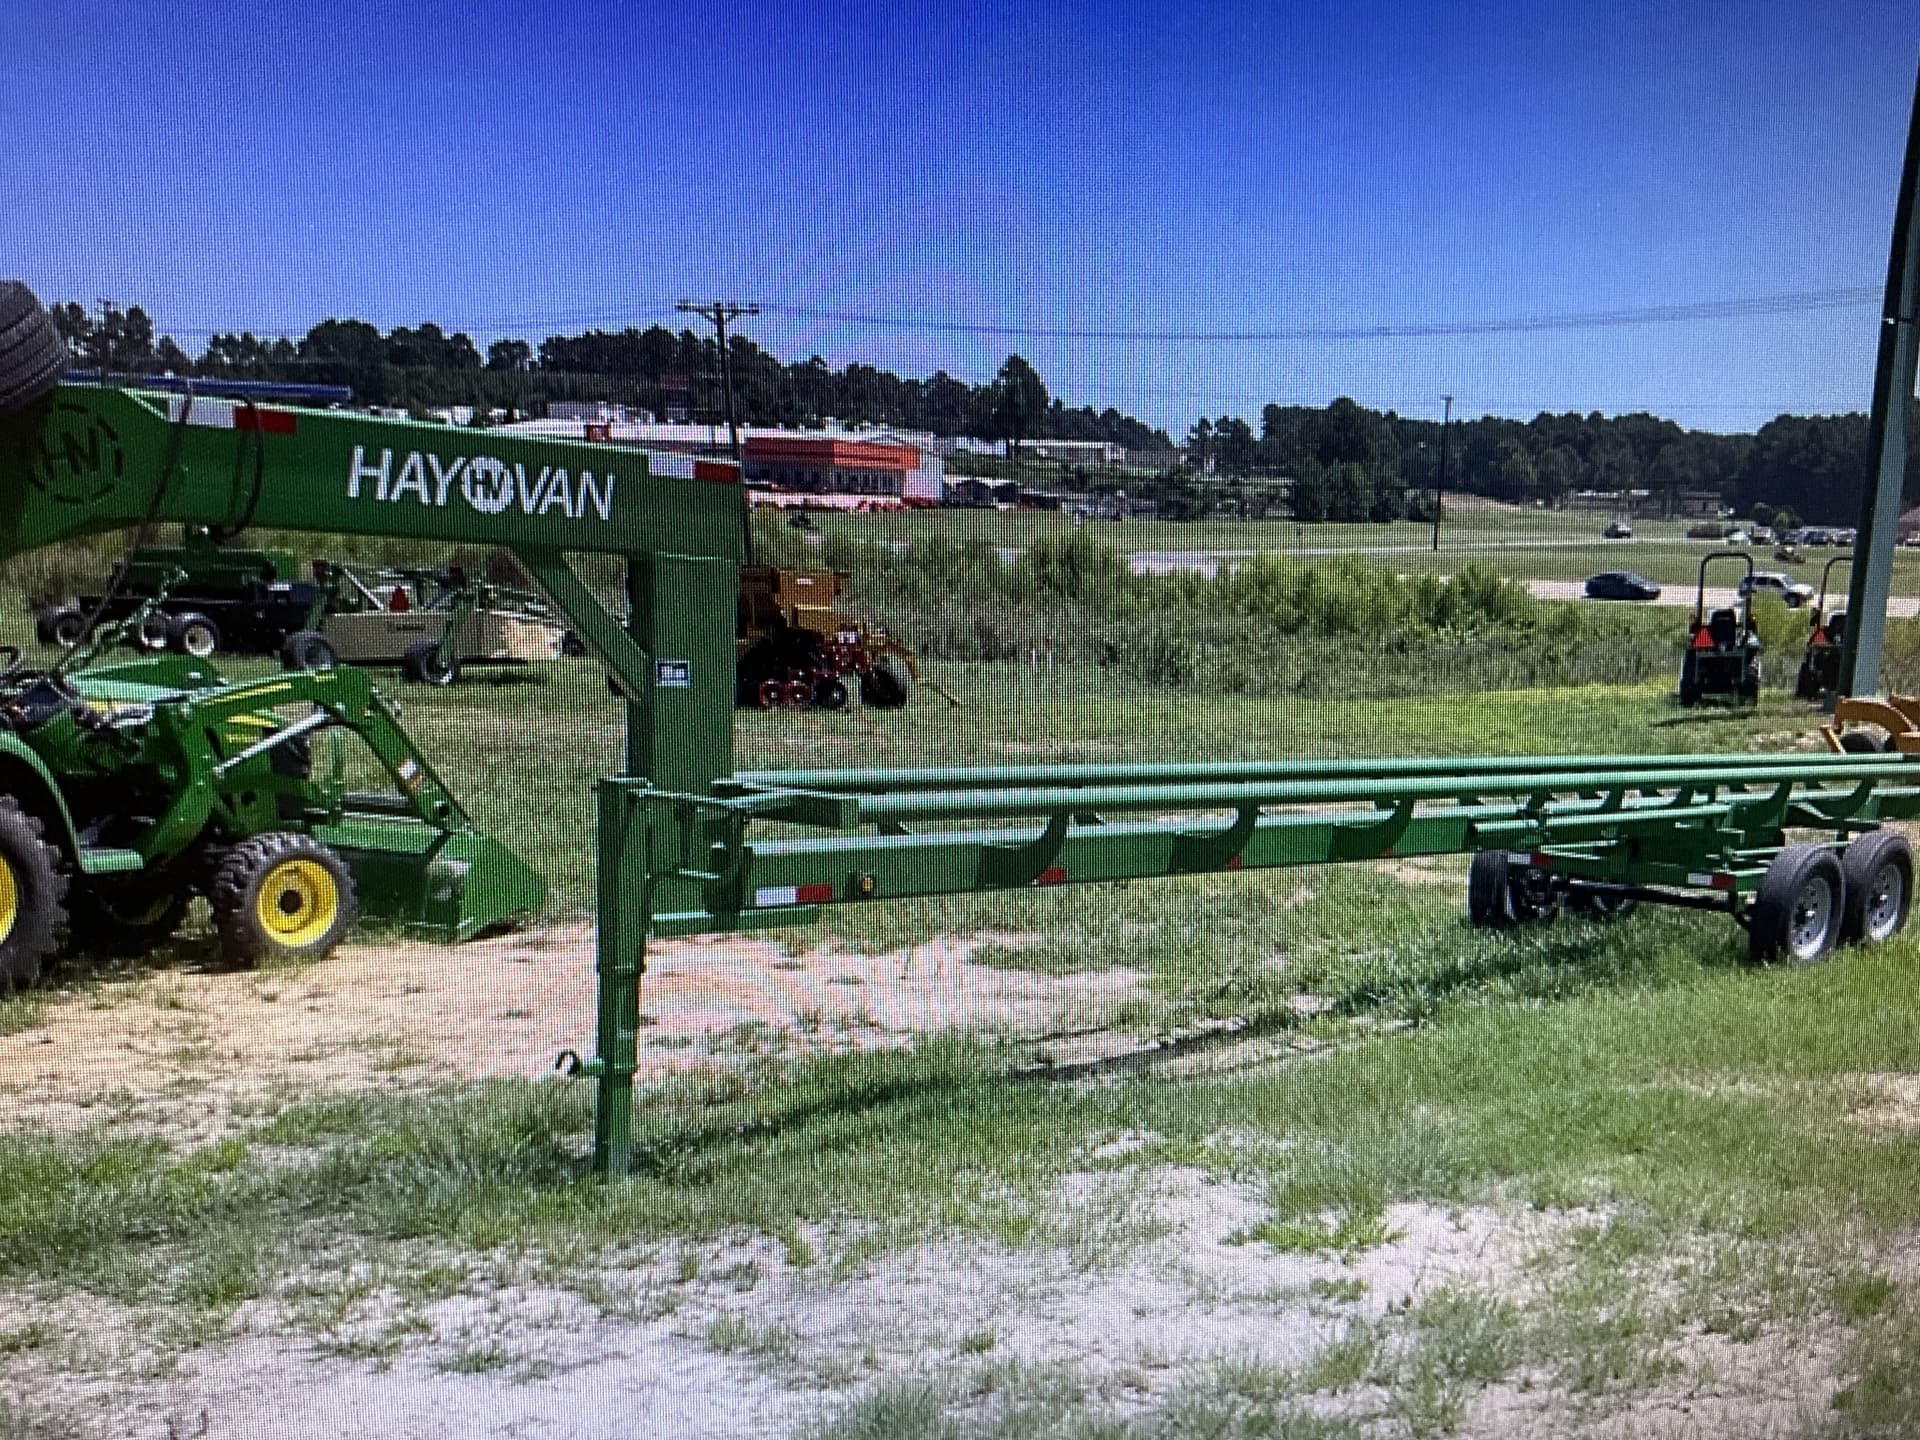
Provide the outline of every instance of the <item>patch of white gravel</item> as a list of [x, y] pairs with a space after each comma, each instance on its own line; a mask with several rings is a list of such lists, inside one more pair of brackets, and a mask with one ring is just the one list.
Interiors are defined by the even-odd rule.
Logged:
[[[1527, 1243], [1524, 1228], [1487, 1210], [1395, 1205], [1385, 1215], [1393, 1239], [1357, 1257], [1287, 1254], [1241, 1236], [1269, 1214], [1262, 1191], [1187, 1168], [1071, 1175], [1037, 1243], [1020, 1249], [950, 1237], [891, 1252], [838, 1276], [826, 1260], [796, 1269], [776, 1242], [747, 1237], [699, 1249], [699, 1277], [675, 1279], [684, 1246], [601, 1276], [607, 1287], [642, 1302], [602, 1314], [568, 1291], [509, 1287], [425, 1305], [422, 1331], [387, 1361], [328, 1357], [313, 1341], [280, 1334], [262, 1306], [247, 1336], [183, 1355], [176, 1374], [122, 1394], [113, 1433], [154, 1438], [193, 1433], [204, 1413], [211, 1435], [301, 1440], [469, 1437], [759, 1437], [785, 1435], [890, 1377], [956, 1375], [985, 1355], [1037, 1367], [1069, 1366], [1093, 1388], [1144, 1407], [1227, 1355], [1293, 1367], [1309, 1361], [1360, 1317], [1378, 1318], [1455, 1279], [1483, 1283], [1515, 1273]], [[1315, 1280], [1365, 1283], [1357, 1301], [1332, 1301], [1312, 1292]], [[813, 1241], [829, 1258], [849, 1237], [821, 1231]]]

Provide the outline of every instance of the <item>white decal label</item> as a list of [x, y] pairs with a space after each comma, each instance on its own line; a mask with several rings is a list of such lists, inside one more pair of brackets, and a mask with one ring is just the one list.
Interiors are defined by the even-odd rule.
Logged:
[[682, 660], [658, 660], [655, 665], [655, 683], [657, 687], [688, 688], [691, 683], [690, 661]]
[[530, 475], [524, 465], [511, 465], [493, 456], [455, 457], [450, 461], [433, 452], [380, 450], [373, 452], [355, 445], [347, 469], [346, 497], [443, 509], [455, 495], [477, 514], [497, 516], [516, 504], [528, 516], [544, 516], [552, 512], [577, 522], [593, 516], [604, 522], [610, 520], [616, 476], [544, 466]]
[[773, 908], [796, 905], [798, 901], [797, 887], [791, 886], [782, 887], [764, 887], [755, 890], [755, 908]]

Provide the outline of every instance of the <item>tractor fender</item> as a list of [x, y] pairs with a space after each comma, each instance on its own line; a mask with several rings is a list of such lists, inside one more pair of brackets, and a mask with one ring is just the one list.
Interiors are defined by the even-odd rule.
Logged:
[[74, 822], [53, 774], [43, 760], [18, 737], [10, 733], [0, 733], [0, 793], [15, 798], [23, 812], [41, 822], [46, 840], [57, 847], [70, 862], [78, 863], [79, 841]]

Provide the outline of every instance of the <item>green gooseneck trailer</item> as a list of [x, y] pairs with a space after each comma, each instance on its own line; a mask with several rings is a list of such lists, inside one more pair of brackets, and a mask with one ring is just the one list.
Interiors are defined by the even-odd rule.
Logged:
[[[646, 943], [651, 936], [794, 925], [831, 906], [911, 897], [1445, 853], [1471, 853], [1469, 917], [1494, 927], [1542, 918], [1565, 906], [1608, 916], [1645, 901], [1721, 910], [1746, 927], [1755, 957], [1815, 960], [1839, 941], [1878, 943], [1905, 926], [1914, 882], [1910, 847], [1883, 822], [1919, 818], [1920, 708], [1842, 701], [1894, 733], [1894, 754], [1870, 730], [1832, 732], [1833, 754], [1564, 756], [734, 773], [734, 619], [742, 549], [740, 474], [734, 464], [204, 396], [57, 383], [63, 356], [44, 314], [22, 287], [0, 287], [0, 557], [78, 536], [162, 522], [341, 533], [504, 548], [514, 553], [609, 672], [627, 710], [625, 765], [598, 785], [596, 1054], [562, 1059], [597, 1083], [595, 1169], [610, 1176], [627, 1171]], [[1895, 238], [1874, 430], [1912, 393], [1918, 96]], [[621, 556], [627, 573], [625, 621], [599, 602], [572, 565], [581, 553]], [[1854, 575], [1848, 655], [1886, 605], [1886, 566], [1865, 564]], [[1878, 516], [1897, 504], [1898, 464], [1881, 464], [1870, 505]]]
[[[157, 522], [334, 532], [511, 549], [613, 675], [627, 712], [627, 763], [598, 790], [599, 1020], [595, 1055], [567, 1058], [574, 1072], [597, 1080], [596, 1167], [618, 1175], [628, 1164], [642, 971], [649, 937], [800, 924], [828, 904], [1441, 853], [1476, 853], [1468, 901], [1477, 922], [1509, 925], [1570, 906], [1608, 915], [1643, 900], [1722, 909], [1748, 927], [1756, 955], [1813, 959], [1841, 939], [1884, 940], [1906, 921], [1912, 858], [1881, 822], [1920, 816], [1920, 758], [1884, 753], [1523, 757], [735, 773], [733, 623], [740, 552], [739, 472], [730, 464], [364, 417], [92, 386], [55, 386], [0, 420], [0, 551], [8, 554], [86, 534]], [[619, 620], [579, 579], [573, 558], [589, 552], [624, 557], [629, 614]], [[377, 816], [354, 816], [326, 834], [338, 844], [381, 854]]]

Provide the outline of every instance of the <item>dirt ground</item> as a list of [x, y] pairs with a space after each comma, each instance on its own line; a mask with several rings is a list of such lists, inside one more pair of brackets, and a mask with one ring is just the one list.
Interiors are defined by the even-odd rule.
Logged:
[[[0, 1037], [0, 1102], [23, 1123], [69, 1129], [118, 1111], [127, 1123], [190, 1144], [217, 1138], [233, 1127], [235, 1102], [377, 1087], [423, 1086], [451, 1079], [546, 1075], [563, 1049], [592, 1054], [595, 989], [593, 927], [573, 924], [449, 948], [425, 943], [352, 944], [319, 965], [297, 972], [243, 974], [185, 966], [59, 993], [32, 1028]], [[1130, 970], [1054, 978], [972, 962], [980, 946], [1023, 944], [1019, 935], [985, 933], [877, 956], [821, 947], [792, 955], [770, 942], [729, 936], [655, 943], [644, 984], [643, 1079], [782, 1046], [902, 1044], [912, 1035], [959, 1029], [1026, 1036], [1099, 1034], [1143, 978]]]
[[[1533, 1282], [1528, 1256], [1568, 1217], [1403, 1205], [1386, 1212], [1387, 1242], [1355, 1255], [1282, 1253], [1247, 1236], [1271, 1211], [1264, 1190], [1172, 1166], [1069, 1176], [1039, 1242], [1014, 1252], [984, 1242], [933, 1241], [848, 1268], [797, 1264], [784, 1246], [756, 1234], [607, 1257], [594, 1301], [527, 1270], [478, 1268], [456, 1294], [383, 1315], [380, 1293], [323, 1338], [280, 1298], [245, 1304], [224, 1339], [168, 1354], [92, 1301], [34, 1299], [64, 1336], [59, 1345], [0, 1359], [0, 1400], [81, 1416], [80, 1435], [348, 1440], [352, 1437], [646, 1437], [729, 1440], [793, 1434], [885, 1381], [928, 1382], [982, 1414], [1035, 1383], [1070, 1387], [1086, 1413], [1123, 1418], [1151, 1413], [1221, 1366], [1309, 1367], [1452, 1284], [1522, 1296]], [[469, 945], [357, 944], [302, 972], [246, 975], [183, 967], [90, 983], [55, 997], [30, 1029], [0, 1038], [0, 1098], [16, 1124], [67, 1129], [105, 1119], [191, 1145], [237, 1129], [253, 1102], [367, 1087], [422, 1087], [457, 1077], [544, 1075], [562, 1048], [591, 1052], [594, 989], [592, 929], [570, 925]], [[1143, 1049], [1111, 1021], [1145, 984], [1133, 971], [1053, 978], [974, 962], [980, 945], [1019, 946], [1027, 937], [995, 933], [874, 956], [735, 938], [660, 943], [649, 960], [643, 1054], [651, 1075], [790, 1046], [899, 1044], [912, 1034], [960, 1028], [1058, 1039], [1062, 1054], [1095, 1056]], [[1505, 1437], [1562, 1432], [1679, 1436], [1793, 1431], [1825, 1355], [1765, 1340], [1735, 1349], [1697, 1336], [1682, 1375], [1613, 1412], [1578, 1415], [1548, 1380], [1522, 1373], [1474, 1394], [1457, 1433]], [[1416, 1434], [1389, 1388], [1365, 1377], [1302, 1402], [1317, 1415], [1361, 1420], [1378, 1435]], [[351, 1353], [356, 1328], [375, 1340], [404, 1320], [405, 1343]], [[807, 1237], [820, 1254], [844, 1253], [850, 1236], [824, 1231]], [[1912, 1097], [1880, 1088], [1870, 1094], [1902, 1109]], [[1450, 877], [1407, 865], [1411, 884]]]

